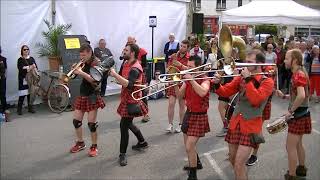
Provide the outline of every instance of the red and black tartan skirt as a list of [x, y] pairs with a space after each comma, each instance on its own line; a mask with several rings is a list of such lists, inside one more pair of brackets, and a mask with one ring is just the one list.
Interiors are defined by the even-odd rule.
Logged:
[[268, 100], [267, 104], [265, 106], [264, 111], [263, 109], [262, 120], [264, 121], [265, 120], [269, 120], [271, 116], [271, 99], [270, 101]]
[[300, 135], [305, 134], [310, 134], [312, 129], [311, 116], [309, 115], [307, 116], [301, 117], [297, 119], [293, 119], [288, 122], [288, 132], [294, 134]]
[[138, 103], [139, 105], [141, 110], [141, 114], [139, 115], [134, 115], [136, 116], [130, 115], [128, 114], [127, 101], [121, 101], [118, 107], [117, 112], [121, 117], [126, 117], [130, 118], [144, 116], [148, 114], [148, 108], [146, 104], [141, 100], [139, 100]]
[[88, 96], [78, 96], [75, 100], [74, 105], [73, 103], [73, 108], [77, 110], [79, 110], [83, 112], [89, 112], [95, 110], [99, 108], [103, 109], [105, 107], [105, 103], [103, 99], [99, 96], [97, 96], [96, 102], [90, 102], [90, 101]]
[[[171, 88], [166, 89], [166, 91], [165, 91], [167, 96], [172, 96], [176, 97], [175, 88], [173, 87], [169, 87]], [[169, 86], [173, 85], [171, 84], [167, 85]]]
[[208, 116], [207, 112], [196, 113], [192, 112], [186, 111], [183, 121], [181, 129], [183, 133], [187, 134], [187, 136], [192, 136], [201, 137], [205, 136], [205, 133], [210, 132], [210, 128], [208, 120]]
[[240, 132], [240, 125], [238, 124], [235, 130], [232, 131], [229, 129], [225, 138], [225, 141], [229, 143], [230, 144], [234, 144], [248, 146], [255, 148], [259, 145], [251, 143], [249, 134], [245, 134]]

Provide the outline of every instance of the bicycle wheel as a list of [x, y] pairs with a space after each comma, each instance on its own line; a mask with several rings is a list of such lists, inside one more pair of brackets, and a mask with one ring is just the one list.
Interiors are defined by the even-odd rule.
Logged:
[[70, 97], [69, 88], [66, 86], [62, 84], [59, 84], [55, 85], [49, 90], [48, 95], [48, 103], [50, 110], [56, 113], [60, 113], [64, 111], [70, 103]]

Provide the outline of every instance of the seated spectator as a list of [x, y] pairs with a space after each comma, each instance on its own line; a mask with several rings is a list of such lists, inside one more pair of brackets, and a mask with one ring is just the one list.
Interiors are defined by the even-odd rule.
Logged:
[[[149, 94], [151, 94], [155, 92], [165, 88], [165, 83], [158, 83], [160, 82], [159, 78], [160, 72], [160, 70], [156, 70], [154, 79], [151, 80], [150, 85], [151, 86], [149, 90]], [[150, 96], [149, 95], [149, 99], [153, 99], [154, 100], [162, 98], [164, 95], [164, 91], [161, 91], [157, 93]], [[156, 84], [158, 85], [155, 85]], [[152, 86], [153, 85], [155, 86]]]

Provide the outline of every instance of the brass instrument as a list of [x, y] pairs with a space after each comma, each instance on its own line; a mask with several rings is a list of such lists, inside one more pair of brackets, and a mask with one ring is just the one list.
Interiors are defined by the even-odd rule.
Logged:
[[74, 65], [68, 73], [64, 75], [63, 80], [66, 84], [67, 83], [71, 80], [69, 79], [73, 79], [77, 76], [74, 74], [74, 71], [78, 69], [82, 69], [85, 65], [85, 61], [84, 60], [80, 60], [76, 65]]

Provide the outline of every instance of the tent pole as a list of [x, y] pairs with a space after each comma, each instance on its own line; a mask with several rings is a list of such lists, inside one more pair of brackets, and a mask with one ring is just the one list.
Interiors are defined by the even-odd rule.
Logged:
[[51, 21], [52, 25], [55, 25], [55, 19], [56, 15], [55, 17], [56, 13], [56, 0], [51, 0]]
[[311, 37], [311, 26], [309, 26], [309, 32], [308, 35], [309, 33], [308, 37]]

